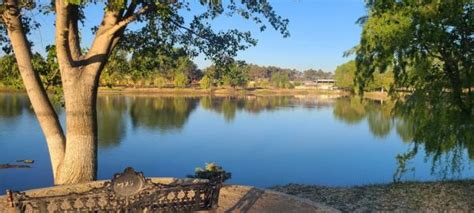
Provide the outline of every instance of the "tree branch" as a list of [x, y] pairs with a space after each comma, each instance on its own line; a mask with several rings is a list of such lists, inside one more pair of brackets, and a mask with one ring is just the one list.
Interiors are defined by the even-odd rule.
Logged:
[[81, 57], [82, 53], [80, 45], [79, 33], [78, 32], [79, 11], [79, 7], [76, 5], [70, 5], [69, 8], [70, 17], [68, 27], [68, 35], [69, 47], [71, 51], [71, 55], [73, 59], [77, 61]]
[[151, 7], [147, 5], [147, 6], [142, 7], [141, 9], [131, 15], [127, 16], [126, 16], [119, 22], [111, 28], [106, 31], [105, 34], [109, 36], [111, 36], [125, 27], [130, 23], [138, 19], [139, 16], [149, 11]]
[[56, 0], [55, 4], [56, 14], [56, 35], [55, 33], [56, 39], [56, 48], [59, 66], [61, 71], [63, 71], [73, 66], [72, 62], [73, 62], [72, 56], [69, 47], [69, 13], [68, 4], [63, 0]]
[[[123, 27], [114, 34], [112, 42], [109, 48], [109, 55], [110, 55], [117, 45], [123, 35], [125, 31], [125, 27]], [[139, 0], [132, 0], [126, 12], [125, 13], [124, 17], [129, 17], [133, 15], [136, 9]]]
[[8, 36], [11, 42], [20, 73], [27, 93], [36, 116], [38, 120], [47, 142], [54, 177], [58, 176], [57, 175], [58, 168], [63, 159], [65, 150], [65, 137], [57, 115], [47, 95], [38, 73], [33, 70], [31, 50], [21, 20], [20, 8], [19, 10], [16, 0], [9, 0], [5, 2], [9, 6], [8, 10], [4, 11], [2, 15], [4, 23], [7, 25]]
[[110, 51], [110, 46], [114, 37], [107, 35], [107, 33], [110, 29], [116, 25], [121, 18], [124, 10], [115, 10], [109, 9], [111, 10], [106, 10], [104, 14], [103, 19], [99, 28], [96, 33], [96, 35], [89, 51], [83, 60], [83, 64], [86, 64], [93, 77], [97, 77], [97, 75], [105, 64]]
[[194, 35], [200, 38], [205, 40], [210, 41], [209, 38], [203, 36], [199, 34], [193, 30], [187, 27], [180, 24], [174, 20], [172, 19], [170, 19], [170, 22], [174, 24], [180, 28], [184, 29], [184, 30], [188, 31]]

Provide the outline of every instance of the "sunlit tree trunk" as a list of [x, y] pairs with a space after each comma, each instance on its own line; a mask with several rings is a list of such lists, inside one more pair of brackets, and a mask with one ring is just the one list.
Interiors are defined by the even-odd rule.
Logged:
[[[68, 4], [63, 0], [57, 0], [55, 4], [56, 14], [56, 49], [64, 94], [66, 117], [66, 135], [64, 134], [58, 119], [37, 72], [33, 71], [31, 50], [26, 37], [25, 31], [22, 27], [20, 11], [16, 0], [9, 0], [4, 3], [10, 8], [2, 14], [2, 18], [8, 27], [8, 33], [25, 87], [48, 144], [55, 184], [68, 184], [84, 182], [95, 180], [97, 175], [97, 126], [96, 103], [99, 76], [112, 49], [116, 46], [125, 26], [135, 17], [119, 22], [121, 11], [106, 11], [103, 21], [98, 30], [94, 41], [87, 55], [82, 55], [81, 51], [77, 26], [78, 14], [77, 6]], [[134, 5], [131, 6], [128, 16], [135, 10]]]
[[55, 179], [58, 172], [58, 168], [64, 156], [65, 144], [65, 138], [56, 113], [53, 108], [48, 98], [45, 90], [37, 73], [33, 69], [31, 61], [32, 59], [30, 48], [25, 35], [21, 22], [20, 12], [15, 1], [11, 0], [4, 2], [11, 7], [2, 14], [2, 18], [7, 27], [8, 35], [12, 45], [22, 79], [23, 81], [32, 106], [41, 127], [45, 136], [49, 151], [53, 173]]
[[144, 7], [136, 12], [138, 1], [131, 1], [127, 8], [121, 9], [114, 9], [106, 8], [103, 19], [96, 32], [95, 38], [87, 54], [82, 54], [78, 29], [80, 14], [78, 5], [70, 4], [65, 0], [56, 0], [54, 5], [56, 17], [55, 28], [55, 45], [64, 94], [66, 117], [66, 135], [64, 134], [56, 113], [53, 108], [38, 74], [33, 70], [31, 48], [28, 43], [25, 30], [22, 26], [22, 22], [18, 0], [4, 0], [3, 4], [9, 9], [2, 12], [2, 20], [6, 24], [9, 36], [23, 81], [32, 105], [48, 144], [55, 184], [69, 184], [85, 182], [95, 180], [97, 175], [97, 124], [96, 101], [100, 74], [113, 50], [122, 36], [127, 25], [137, 19], [139, 15], [148, 11], [149, 7]]
[[64, 70], [63, 81], [64, 94], [66, 114], [66, 137], [67, 145], [65, 151], [64, 159], [60, 167], [56, 180], [56, 184], [65, 184], [83, 182], [96, 179], [97, 169], [97, 130], [96, 107], [96, 103], [97, 87], [92, 80], [84, 78], [83, 72], [75, 69]]
[[111, 15], [107, 11], [103, 22], [97, 33], [97, 36], [93, 43], [91, 49], [87, 55], [82, 55], [80, 50], [79, 41], [79, 35], [77, 31], [77, 6], [69, 5], [63, 1], [59, 0], [56, 3], [56, 48], [59, 66], [61, 73], [64, 95], [66, 114], [66, 139], [67, 143], [63, 161], [60, 166], [57, 177], [55, 181], [58, 184], [68, 184], [84, 182], [95, 180], [97, 175], [97, 123], [96, 102], [99, 76], [106, 62], [111, 50], [111, 44], [114, 38], [113, 36], [103, 36], [104, 28], [115, 24], [117, 17]]

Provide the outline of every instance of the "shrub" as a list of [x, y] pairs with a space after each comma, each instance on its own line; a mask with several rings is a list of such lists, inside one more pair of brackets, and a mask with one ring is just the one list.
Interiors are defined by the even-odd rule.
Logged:
[[187, 76], [183, 73], [178, 73], [175, 75], [174, 82], [175, 87], [183, 88], [187, 86], [188, 82], [188, 80]]
[[212, 86], [212, 80], [213, 79], [209, 78], [207, 75], [203, 77], [199, 82], [201, 88], [204, 89], [210, 89]]
[[265, 80], [261, 80], [261, 81], [256, 82], [256, 87], [258, 87], [267, 88], [271, 86], [271, 83], [269, 81]]
[[161, 76], [159, 76], [155, 78], [153, 84], [154, 82], [154, 86], [157, 87], [161, 88], [165, 87], [167, 83], [167, 79]]
[[287, 73], [279, 72], [275, 73], [274, 72], [271, 78], [272, 85], [278, 88], [294, 88], [294, 87], [289, 80], [289, 77]]
[[207, 179], [211, 180], [217, 178], [219, 178], [219, 175], [223, 175], [222, 177], [223, 179], [221, 180], [225, 181], [229, 179], [231, 179], [231, 174], [230, 172], [226, 172], [223, 168], [215, 163], [206, 163], [205, 168], [203, 168], [199, 167], [195, 169], [195, 174], [193, 175], [189, 175], [186, 177], [192, 178]]

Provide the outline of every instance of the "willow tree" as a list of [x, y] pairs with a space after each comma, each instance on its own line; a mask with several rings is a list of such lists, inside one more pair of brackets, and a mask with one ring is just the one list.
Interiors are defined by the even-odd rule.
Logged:
[[359, 20], [363, 27], [360, 45], [356, 48], [357, 74], [357, 82], [362, 88], [366, 85], [376, 72], [382, 71], [393, 68], [395, 79], [395, 86], [413, 89], [417, 93], [427, 95], [439, 102], [441, 98], [448, 99], [453, 108], [468, 114], [472, 114], [474, 96], [473, 92], [474, 78], [473, 68], [474, 56], [474, 4], [472, 0], [460, 0], [438, 1], [431, 0], [423, 1], [397, 0], [366, 0], [368, 15]]
[[[210, 21], [221, 15], [237, 15], [254, 22], [264, 31], [265, 24], [269, 24], [284, 35], [288, 36], [287, 28], [288, 20], [281, 18], [266, 1], [245, 0], [239, 1], [231, 0], [227, 2], [200, 0], [201, 6], [205, 9], [192, 15], [191, 21], [184, 19], [192, 8], [186, 1], [144, 0], [114, 0], [104, 1], [57, 0], [47, 5], [35, 5], [31, 1], [11, 0], [2, 0], [0, 4], [2, 19], [0, 26], [0, 39], [2, 47], [6, 50], [13, 50], [28, 95], [46, 139], [50, 155], [55, 184], [68, 184], [95, 180], [97, 171], [97, 128], [96, 101], [99, 77], [113, 50], [124, 42], [135, 49], [179, 46], [187, 49], [190, 54], [204, 53], [209, 59], [216, 61], [235, 56], [238, 51], [256, 44], [250, 33], [231, 29], [227, 31], [217, 31], [211, 27]], [[29, 10], [39, 10], [48, 12], [55, 16], [55, 43], [64, 94], [66, 117], [65, 132], [62, 128], [37, 72], [32, 66], [31, 45], [27, 37], [28, 33], [32, 27], [39, 27], [31, 22]], [[80, 46], [88, 41], [81, 41], [81, 31], [87, 30], [79, 24], [88, 17], [84, 9], [90, 6], [103, 6], [103, 18], [99, 25], [93, 29], [95, 37], [87, 49]], [[126, 28], [137, 22], [131, 31]]]
[[445, 160], [447, 166], [442, 169], [445, 174], [449, 172], [458, 175], [463, 161], [463, 152], [467, 149], [470, 159], [473, 152], [474, 112], [473, 92], [474, 78], [473, 68], [474, 56], [474, 0], [425, 0], [421, 1], [409, 0], [366, 0], [368, 15], [359, 20], [363, 27], [361, 39], [359, 46], [355, 48], [357, 65], [356, 77], [358, 85], [362, 88], [368, 84], [374, 77], [374, 73], [383, 72], [387, 70], [393, 70], [395, 88], [409, 89], [410, 93], [398, 101], [394, 110], [395, 115], [403, 119], [402, 123], [408, 126], [403, 128], [397, 127], [397, 131], [404, 133], [402, 138], [413, 141], [414, 145], [413, 149], [396, 157], [400, 166], [393, 177], [400, 177], [406, 170], [406, 162], [415, 157], [418, 151], [418, 146], [422, 145], [428, 156], [432, 156], [433, 162], [432, 171]]

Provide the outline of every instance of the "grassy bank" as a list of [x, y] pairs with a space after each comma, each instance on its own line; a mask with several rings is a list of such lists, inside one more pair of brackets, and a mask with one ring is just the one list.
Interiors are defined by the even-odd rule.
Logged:
[[420, 182], [410, 182], [393, 184], [373, 185], [350, 187], [328, 187], [307, 185], [293, 184], [271, 187], [270, 189], [314, 201], [340, 210], [344, 212], [395, 212], [474, 212], [474, 180], [462, 180], [460, 181]]

